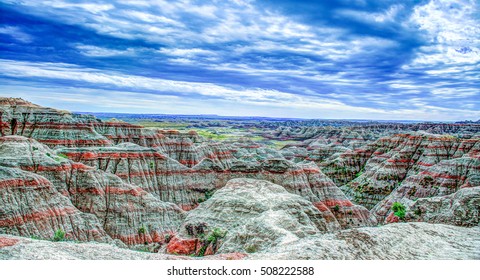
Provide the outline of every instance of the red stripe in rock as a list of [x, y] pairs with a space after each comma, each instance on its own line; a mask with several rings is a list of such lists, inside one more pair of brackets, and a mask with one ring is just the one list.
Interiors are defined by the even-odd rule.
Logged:
[[18, 216], [18, 215], [11, 218], [5, 219], [0, 220], [0, 227], [7, 227], [24, 224], [26, 222], [42, 220], [48, 219], [54, 217], [66, 216], [79, 213], [79, 211], [75, 208], [67, 208], [59, 209], [55, 208], [44, 211], [40, 211], [34, 212], [27, 214]]
[[20, 240], [12, 238], [4, 237], [0, 237], [0, 248], [6, 247], [8, 246], [12, 246], [19, 242]]
[[18, 179], [12, 179], [4, 180], [0, 181], [0, 190], [1, 188], [22, 187], [22, 186], [29, 187], [33, 187], [41, 185], [47, 185], [47, 187], [50, 187], [50, 182], [47, 180], [43, 178], [33, 179], [28, 180], [22, 179], [16, 178]]

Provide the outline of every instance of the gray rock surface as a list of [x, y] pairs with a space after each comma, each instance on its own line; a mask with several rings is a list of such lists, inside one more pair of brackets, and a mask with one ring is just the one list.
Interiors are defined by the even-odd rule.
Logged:
[[281, 246], [291, 242], [295, 242], [304, 237], [322, 232], [329, 231], [329, 226], [322, 214], [312, 203], [301, 196], [289, 193], [285, 188], [267, 181], [242, 178], [230, 180], [225, 187], [219, 190], [208, 200], [187, 214], [181, 234], [188, 236], [186, 229], [187, 225], [195, 225], [205, 222], [209, 229], [219, 228], [228, 231], [224, 241], [218, 252], [236, 252], [261, 250], [275, 246]]
[[377, 259], [469, 259], [480, 259], [480, 227], [466, 228], [440, 224], [418, 223], [398, 223], [379, 227], [368, 227], [345, 230], [334, 233], [311, 236], [283, 246], [272, 247], [266, 251], [248, 255], [248, 259], [354, 259], [358, 260]]
[[[334, 233], [322, 234], [310, 236], [299, 241], [279, 246], [272, 247], [266, 250], [246, 255], [246, 259], [480, 259], [480, 227], [467, 228], [448, 225], [421, 223], [399, 223], [378, 227], [369, 227], [345, 230]], [[148, 253], [119, 248], [114, 245], [98, 243], [53, 242], [0, 234], [0, 260], [31, 259], [91, 259], [105, 260], [122, 259], [126, 260], [163, 259], [237, 259], [245, 256], [240, 254], [227, 254], [210, 256], [203, 258], [193, 258], [182, 256]]]

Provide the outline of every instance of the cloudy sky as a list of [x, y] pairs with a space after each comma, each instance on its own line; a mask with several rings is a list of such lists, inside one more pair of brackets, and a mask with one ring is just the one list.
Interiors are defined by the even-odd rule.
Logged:
[[280, 117], [427, 120], [476, 120], [480, 118], [480, 0], [375, 1], [357, 0], [304, 1], [242, 0], [195, 1], [191, 0], [167, 1], [126, 0], [110, 1], [25, 0], [0, 0], [0, 96], [23, 97], [37, 104], [75, 111], [186, 114], [250, 115]]

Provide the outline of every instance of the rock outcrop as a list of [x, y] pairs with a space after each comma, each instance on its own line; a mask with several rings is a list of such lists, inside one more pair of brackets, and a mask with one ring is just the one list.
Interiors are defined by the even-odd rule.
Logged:
[[232, 252], [258, 250], [293, 242], [310, 235], [322, 232], [332, 231], [341, 228], [335, 219], [331, 220], [325, 219], [324, 215], [309, 201], [300, 196], [289, 193], [282, 186], [266, 181], [247, 179], [233, 179], [228, 182], [226, 186], [219, 190], [208, 200], [195, 209], [189, 212], [181, 229], [180, 233], [185, 237], [195, 238], [187, 227], [197, 227], [201, 223], [206, 228], [201, 230], [207, 232], [217, 228], [228, 231], [225, 239], [219, 249], [220, 252]]
[[[236, 126], [253, 129], [248, 132], [256, 138], [234, 137], [223, 142], [207, 141], [194, 131], [151, 129], [114, 119], [105, 121], [92, 117], [39, 106], [17, 98], [0, 98], [0, 233], [50, 240], [58, 230], [65, 231], [67, 240], [79, 242], [102, 242], [166, 253], [203, 256], [229, 252], [237, 256], [284, 258], [442, 258], [442, 252], [448, 258], [478, 258], [478, 239], [464, 235], [478, 232], [480, 206], [480, 125], [476, 123], [442, 124], [411, 124], [335, 121], [247, 122]], [[0, 237], [0, 253], [7, 252], [13, 258], [38, 245], [48, 252], [52, 244], [42, 241], [28, 241], [22, 238]], [[418, 246], [408, 234], [418, 234], [422, 242], [430, 230], [435, 234], [433, 239], [444, 245], [444, 249], [427, 250], [421, 246], [392, 257], [396, 230], [406, 231], [399, 234], [402, 247]], [[404, 203], [407, 215], [400, 221], [439, 223], [461, 226], [456, 234], [452, 233], [457, 227], [427, 225], [422, 223], [392, 224], [377, 229], [369, 226], [399, 221], [391, 209], [394, 202]], [[53, 253], [62, 258], [87, 258], [90, 250], [97, 250], [96, 246], [84, 245], [85, 252], [77, 256], [66, 246], [55, 243]], [[474, 243], [458, 251], [464, 240], [449, 240], [448, 235]], [[280, 150], [272, 148], [279, 140], [291, 140]], [[107, 250], [118, 252], [109, 245], [101, 245]], [[385, 253], [380, 250], [384, 243], [388, 244]], [[103, 258], [95, 252], [93, 258]], [[144, 258], [133, 253], [132, 258]], [[223, 121], [211, 126], [221, 126]]]
[[48, 239], [52, 238], [58, 230], [65, 232], [65, 237], [72, 240], [109, 242], [111, 239], [106, 233], [96, 216], [79, 211], [71, 202], [68, 198], [60, 194], [52, 184], [45, 178], [36, 174], [14, 168], [0, 166], [0, 233], [4, 233], [30, 237], [34, 237]]
[[[151, 194], [139, 187], [125, 182], [120, 178], [110, 173], [75, 162], [70, 161], [65, 155], [57, 153], [34, 140], [19, 136], [0, 137], [0, 165], [14, 169], [24, 170], [44, 176], [44, 182], [54, 189], [70, 204], [75, 211], [92, 214], [101, 222], [101, 226], [112, 239], [119, 239], [129, 245], [156, 242], [161, 242], [166, 234], [176, 230], [183, 218], [183, 211], [175, 205], [158, 199]], [[19, 211], [24, 206], [13, 203], [21, 197], [18, 197], [19, 193], [6, 202], [6, 206]], [[35, 206], [35, 197], [25, 197], [24, 204]], [[51, 232], [44, 232], [39, 236], [51, 235]], [[20, 235], [28, 236], [29, 232], [19, 232]]]

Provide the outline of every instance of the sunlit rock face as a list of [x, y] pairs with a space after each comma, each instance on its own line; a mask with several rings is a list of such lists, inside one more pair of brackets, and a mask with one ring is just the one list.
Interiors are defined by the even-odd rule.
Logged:
[[[120, 240], [129, 245], [148, 242], [160, 242], [164, 236], [170, 232], [175, 231], [183, 218], [183, 211], [175, 205], [158, 199], [138, 186], [127, 183], [116, 175], [69, 160], [64, 154], [59, 154], [34, 140], [19, 136], [0, 137], [0, 166], [7, 166], [13, 170], [25, 170], [42, 176], [49, 187], [53, 189], [71, 205], [72, 211], [91, 214], [100, 222], [99, 226], [92, 227], [91, 231], [99, 227], [107, 233], [111, 238]], [[24, 197], [24, 203], [35, 209], [36, 197]], [[8, 207], [22, 207], [17, 205], [11, 205], [17, 196], [5, 202]], [[77, 240], [86, 239], [78, 235], [71, 235]], [[44, 237], [52, 234], [44, 231], [40, 236]], [[22, 236], [30, 233], [19, 232]], [[146, 229], [139, 232], [140, 227]], [[36, 188], [30, 191], [35, 192]]]
[[282, 259], [286, 260], [309, 259], [363, 260], [380, 259], [384, 260], [389, 259], [393, 260], [408, 259], [479, 259], [480, 237], [480, 227], [467, 228], [441, 224], [419, 223], [397, 223], [379, 227], [371, 227], [343, 230], [338, 232], [309, 236], [298, 241], [289, 243], [282, 246], [276, 246], [248, 255], [246, 259]]
[[223, 187], [228, 180], [235, 178], [250, 178], [266, 180], [282, 185], [290, 192], [303, 196], [312, 202], [323, 214], [328, 219], [337, 219], [342, 227], [353, 227], [376, 224], [374, 220], [366, 209], [350, 202], [328, 177], [323, 174], [315, 164], [296, 164], [284, 159], [266, 159], [261, 162], [246, 162], [238, 160], [233, 162], [230, 168], [225, 169], [213, 160], [208, 158], [203, 160], [192, 168], [187, 167], [159, 152], [151, 148], [147, 148], [132, 144], [124, 143], [112, 147], [92, 148], [67, 148], [56, 150], [72, 159], [107, 172], [115, 174], [127, 182], [139, 186], [161, 200], [175, 203], [184, 210], [191, 210], [204, 201], [216, 190]]

